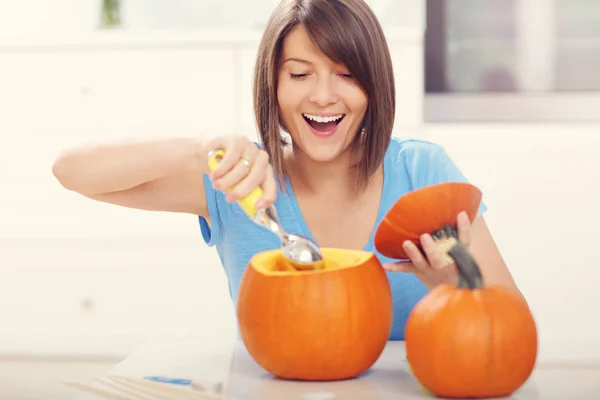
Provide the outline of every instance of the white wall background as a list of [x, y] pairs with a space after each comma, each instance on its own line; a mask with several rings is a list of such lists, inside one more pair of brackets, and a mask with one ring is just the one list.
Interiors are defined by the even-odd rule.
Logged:
[[[15, 2], [0, 1], [0, 27], [4, 26], [0, 49], [0, 295], [0, 353], [95, 355], [124, 355], [149, 338], [197, 336], [218, 344], [234, 340], [234, 318], [225, 279], [215, 252], [204, 245], [194, 217], [132, 210], [96, 203], [63, 190], [51, 175], [51, 164], [58, 152], [66, 146], [124, 136], [196, 135], [237, 132], [254, 137], [250, 80], [259, 33], [238, 30], [194, 32], [148, 30], [148, 26], [133, 31], [94, 33], [92, 23], [78, 24], [73, 16], [46, 29], [34, 21], [30, 30], [7, 29], [7, 12]], [[495, 124], [431, 125], [423, 124], [422, 7], [412, 2], [410, 18], [387, 28], [397, 74], [398, 108], [396, 135], [422, 137], [444, 144], [464, 172], [483, 189], [489, 209], [487, 219], [503, 253], [538, 318], [542, 360], [600, 360], [600, 323], [597, 317], [600, 300], [595, 288], [600, 276], [596, 254], [600, 172], [600, 126], [575, 124]], [[66, 16], [56, 9], [68, 10], [74, 3], [60, 0], [53, 15]], [[93, 14], [90, 8], [81, 7], [80, 17]], [[35, 0], [21, 1], [23, 12]], [[24, 12], [18, 18], [32, 17]]]

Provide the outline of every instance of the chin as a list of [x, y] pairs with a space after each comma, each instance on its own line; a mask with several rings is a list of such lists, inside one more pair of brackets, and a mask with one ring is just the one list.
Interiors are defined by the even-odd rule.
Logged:
[[303, 151], [307, 157], [314, 161], [319, 162], [330, 162], [335, 160], [343, 153], [343, 149], [334, 148], [330, 148], [327, 146], [319, 146], [318, 148], [314, 148], [310, 147], [307, 149], [303, 149]]
[[317, 162], [330, 162], [335, 160], [347, 152], [352, 141], [348, 136], [332, 136], [327, 140], [323, 140], [319, 138], [315, 138], [310, 132], [302, 136], [299, 146], [301, 151], [310, 159]]

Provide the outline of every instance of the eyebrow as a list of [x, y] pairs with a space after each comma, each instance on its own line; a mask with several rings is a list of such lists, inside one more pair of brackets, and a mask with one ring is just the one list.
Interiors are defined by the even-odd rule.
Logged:
[[284, 63], [287, 63], [289, 61], [294, 61], [306, 64], [313, 64], [310, 61], [302, 59], [291, 57], [293, 58], [289, 58], [285, 59]]

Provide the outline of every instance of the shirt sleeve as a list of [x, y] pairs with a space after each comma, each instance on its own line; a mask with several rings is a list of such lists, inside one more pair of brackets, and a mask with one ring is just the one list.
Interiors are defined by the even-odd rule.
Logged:
[[203, 217], [199, 216], [199, 223], [202, 235], [204, 240], [209, 247], [217, 245], [222, 241], [224, 228], [227, 224], [229, 216], [229, 203], [227, 202], [223, 193], [214, 189], [208, 175], [204, 174], [203, 177], [208, 211], [210, 223]]
[[[413, 189], [417, 189], [423, 187], [446, 182], [470, 182], [454, 162], [443, 147], [440, 145], [424, 141], [415, 141], [405, 149], [405, 158], [409, 176], [410, 176]], [[478, 214], [483, 214], [487, 209], [486, 205], [482, 200], [478, 210]]]

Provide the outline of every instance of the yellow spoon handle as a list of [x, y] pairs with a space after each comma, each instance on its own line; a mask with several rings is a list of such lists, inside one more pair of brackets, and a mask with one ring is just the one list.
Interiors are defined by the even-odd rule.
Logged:
[[[263, 194], [263, 190], [259, 187], [257, 187], [248, 195], [242, 199], [238, 201], [239, 205], [250, 218], [254, 218], [257, 212], [256, 203]], [[215, 149], [217, 150], [210, 151], [208, 157], [208, 164], [211, 171], [215, 169], [219, 164], [225, 155], [225, 151], [222, 149]]]

